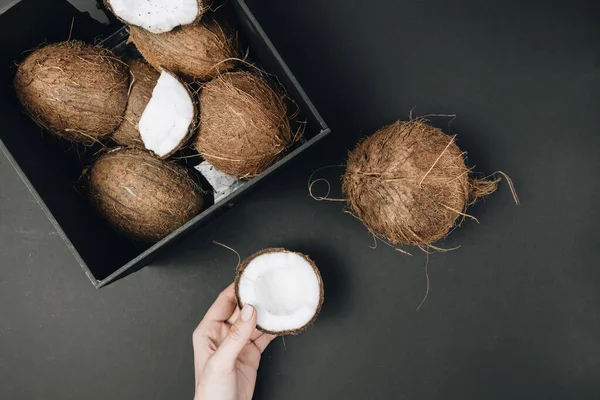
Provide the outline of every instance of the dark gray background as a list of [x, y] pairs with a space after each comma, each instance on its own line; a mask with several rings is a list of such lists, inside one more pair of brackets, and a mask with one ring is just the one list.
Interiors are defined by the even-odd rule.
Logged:
[[[174, 248], [152, 266], [96, 292], [5, 158], [0, 158], [0, 399], [176, 399], [193, 397], [191, 333], [218, 292], [233, 279], [236, 256], [212, 243], [212, 239], [224, 242], [246, 255], [265, 247], [282, 246], [309, 253], [319, 264], [326, 284], [326, 304], [316, 325], [301, 336], [277, 340], [266, 352], [259, 373], [256, 399], [498, 399], [599, 398], [600, 392], [600, 288], [598, 214], [600, 199], [599, 169], [600, 131], [600, 10], [595, 1], [556, 1], [552, 2], [407, 0], [270, 2], [254, 0], [249, 3], [294, 72], [335, 132], [330, 138], [280, 172], [240, 204]], [[372, 251], [370, 234], [337, 203], [319, 203], [307, 196], [306, 179], [319, 166], [341, 163], [358, 138], [409, 113], [414, 106], [416, 114], [453, 113], [459, 115], [449, 128], [445, 118], [434, 119], [435, 124], [458, 135], [458, 145], [469, 153], [469, 163], [485, 174], [501, 169], [512, 176], [523, 204], [515, 207], [505, 184], [499, 192], [470, 210], [482, 224], [468, 221], [441, 244], [447, 247], [462, 246], [459, 250], [430, 256], [431, 294], [422, 309], [415, 311], [425, 292], [424, 254], [416, 250], [411, 258], [383, 245]], [[338, 190], [340, 169], [325, 172]]]

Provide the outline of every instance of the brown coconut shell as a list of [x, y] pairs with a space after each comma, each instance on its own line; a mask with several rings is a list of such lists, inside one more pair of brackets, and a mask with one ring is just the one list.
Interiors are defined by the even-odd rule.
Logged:
[[129, 91], [129, 96], [123, 122], [116, 131], [112, 135], [113, 140], [120, 145], [125, 146], [130, 146], [143, 148], [144, 144], [140, 136], [138, 125], [140, 119], [146, 107], [152, 96], [152, 92], [161, 74], [143, 60], [139, 59], [134, 59], [128, 63], [131, 76], [131, 85]]
[[228, 29], [221, 26], [213, 17], [204, 19], [193, 24], [182, 26], [169, 32], [155, 34], [135, 26], [130, 26], [130, 38], [144, 58], [157, 70], [165, 68], [180, 76], [193, 80], [199, 80], [204, 81], [209, 80], [223, 72], [231, 70], [236, 67], [236, 59], [240, 58], [240, 53], [236, 33], [231, 33]]
[[18, 66], [14, 81], [16, 93], [25, 110], [40, 126], [65, 139], [90, 145], [114, 132], [121, 123], [126, 109], [129, 84], [130, 80], [127, 66], [107, 50], [76, 41], [68, 41], [42, 47], [31, 54]]
[[[202, 17], [210, 8], [213, 2], [212, 0], [198, 0], [198, 14], [195, 19], [193, 23], [200, 21]], [[107, 9], [119, 20], [125, 24], [130, 24], [129, 22], [124, 20], [120, 17], [116, 15], [109, 0], [104, 0], [104, 4]]]
[[282, 157], [294, 141], [289, 122], [284, 97], [273, 89], [261, 76], [248, 72], [224, 73], [204, 86], [199, 97], [201, 115], [195, 147], [200, 154], [217, 169], [227, 174], [241, 178], [248, 178], [258, 175]]
[[455, 225], [458, 219], [466, 216], [465, 209], [480, 197], [496, 191], [498, 180], [478, 179], [470, 176], [470, 170], [465, 164], [465, 156], [454, 142], [454, 138], [420, 120], [396, 122], [379, 130], [359, 143], [349, 156], [342, 184], [351, 211], [374, 234], [391, 242], [419, 246], [427, 246], [445, 237]]
[[322, 278], [320, 272], [315, 263], [310, 257], [301, 253], [292, 251], [282, 248], [267, 248], [255, 253], [244, 260], [238, 267], [236, 277], [234, 284], [236, 297], [239, 307], [243, 306], [241, 298], [239, 294], [239, 283], [244, 271], [250, 262], [260, 256], [269, 253], [294, 253], [300, 256], [311, 265], [316, 275], [319, 282], [320, 294], [320, 300], [316, 311], [312, 319], [303, 326], [297, 329], [277, 332], [270, 331], [257, 325], [257, 329], [267, 334], [279, 336], [300, 334], [314, 324], [320, 313], [324, 300], [324, 287]]
[[179, 165], [159, 159], [148, 151], [131, 148], [119, 148], [102, 155], [93, 165], [88, 174], [89, 194], [95, 208], [118, 230], [132, 238], [143, 241], [158, 241], [184, 224], [202, 211], [204, 202], [203, 197], [198, 186], [188, 173], [187, 169]]

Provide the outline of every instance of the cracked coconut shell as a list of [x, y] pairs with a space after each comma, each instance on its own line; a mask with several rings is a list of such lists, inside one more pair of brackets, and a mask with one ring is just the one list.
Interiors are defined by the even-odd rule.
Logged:
[[123, 146], [144, 147], [138, 128], [139, 121], [146, 107], [152, 96], [153, 90], [161, 74], [143, 60], [135, 59], [128, 63], [131, 75], [131, 84], [128, 101], [124, 116], [124, 120], [117, 130], [113, 133], [112, 137], [115, 142]]
[[295, 335], [304, 331], [315, 322], [321, 310], [324, 300], [324, 287], [321, 275], [315, 263], [306, 255], [281, 248], [268, 248], [254, 254], [243, 261], [238, 268], [235, 283], [235, 293], [240, 307], [247, 303], [251, 304], [257, 311], [257, 328], [266, 334], [281, 335]]

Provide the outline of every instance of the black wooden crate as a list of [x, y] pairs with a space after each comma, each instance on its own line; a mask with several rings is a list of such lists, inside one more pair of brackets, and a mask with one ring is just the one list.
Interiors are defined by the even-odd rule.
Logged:
[[299, 117], [306, 122], [303, 141], [299, 146], [259, 176], [249, 181], [222, 201], [212, 205], [179, 229], [155, 244], [133, 242], [113, 230], [91, 206], [87, 198], [77, 190], [77, 183], [90, 153], [82, 156], [81, 151], [41, 130], [22, 111], [11, 85], [17, 64], [25, 58], [29, 51], [44, 43], [53, 43], [71, 38], [112, 47], [122, 45], [126, 39], [127, 32], [114, 17], [107, 23], [101, 23], [76, 9], [65, 0], [22, 0], [0, 11], [0, 77], [3, 87], [0, 97], [0, 108], [4, 123], [0, 131], [0, 147], [49, 218], [95, 287], [100, 288], [145, 266], [164, 248], [241, 199], [245, 192], [328, 134], [329, 129], [243, 0], [230, 0], [226, 7], [230, 8], [245, 43], [249, 46], [251, 59], [277, 78], [289, 96], [299, 108]]

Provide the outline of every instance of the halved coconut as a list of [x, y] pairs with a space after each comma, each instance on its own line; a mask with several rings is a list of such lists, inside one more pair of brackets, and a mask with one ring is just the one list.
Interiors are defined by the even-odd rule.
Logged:
[[153, 33], [169, 32], [177, 26], [189, 24], [199, 19], [208, 7], [204, 6], [205, 1], [199, 0], [105, 0], [107, 7], [120, 19], [129, 24], [138, 26]]
[[192, 95], [184, 84], [173, 73], [163, 70], [152, 92], [152, 95], [139, 121], [139, 130], [141, 138], [146, 148], [162, 158], [168, 157], [184, 145], [191, 135], [196, 115], [196, 111]]
[[161, 74], [147, 63], [141, 59], [135, 59], [128, 62], [131, 76], [131, 82], [129, 90], [129, 96], [123, 122], [119, 127], [112, 135], [112, 139], [120, 145], [143, 148], [144, 146], [140, 136], [138, 125], [143, 112], [151, 98], [153, 90]]
[[279, 248], [272, 248], [263, 250], [247, 258], [240, 266], [235, 284], [235, 289], [240, 307], [247, 303], [255, 307], [258, 316], [257, 328], [266, 333], [278, 335], [297, 334], [309, 327], [316, 319], [321, 309], [324, 298], [323, 284], [319, 271], [313, 261], [305, 255]]

